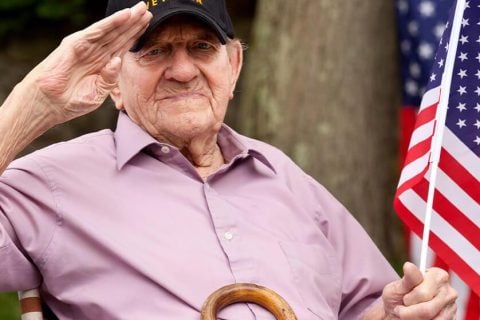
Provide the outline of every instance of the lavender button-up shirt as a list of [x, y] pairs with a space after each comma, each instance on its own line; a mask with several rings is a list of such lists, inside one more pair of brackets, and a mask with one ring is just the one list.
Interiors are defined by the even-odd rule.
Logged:
[[[398, 277], [360, 226], [339, 202], [280, 151], [264, 143], [241, 136], [224, 125], [218, 139], [226, 163], [204, 183], [187, 159], [175, 147], [157, 142], [121, 112], [116, 132], [104, 130], [41, 150], [13, 162], [0, 179], [0, 291], [10, 291], [40, 286], [44, 298], [61, 319], [102, 319], [199, 319], [199, 311], [206, 297], [221, 286], [237, 282], [255, 283], [273, 289], [288, 301], [300, 320], [354, 319], [378, 297], [385, 284]], [[274, 319], [269, 313], [256, 305], [238, 304], [221, 311], [220, 318], [229, 320]]]

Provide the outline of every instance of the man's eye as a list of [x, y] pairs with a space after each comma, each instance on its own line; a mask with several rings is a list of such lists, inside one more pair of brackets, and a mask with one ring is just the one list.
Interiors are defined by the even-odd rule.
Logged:
[[167, 47], [156, 47], [148, 50], [141, 56], [147, 58], [151, 57], [155, 57], [164, 55], [168, 54], [169, 50]]
[[158, 49], [154, 49], [149, 51], [144, 55], [149, 56], [156, 56], [158, 55], [163, 51], [161, 50], [157, 48]]
[[196, 44], [195, 42], [194, 48], [196, 49], [205, 50], [209, 50], [213, 48], [213, 45], [207, 42], [197, 42]]

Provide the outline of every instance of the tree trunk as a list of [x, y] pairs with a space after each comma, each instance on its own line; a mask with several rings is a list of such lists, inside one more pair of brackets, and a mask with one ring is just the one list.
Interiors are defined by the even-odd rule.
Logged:
[[252, 44], [247, 56], [247, 66], [243, 80], [240, 107], [233, 111], [238, 123], [234, 123], [243, 133], [271, 143], [286, 152], [303, 168], [328, 188], [356, 217], [366, 229], [383, 252], [390, 257], [396, 246], [393, 229], [396, 224], [391, 205], [397, 177], [397, 107], [400, 102], [399, 77], [393, 2], [381, 0], [319, 0], [313, 1], [259, 0]]

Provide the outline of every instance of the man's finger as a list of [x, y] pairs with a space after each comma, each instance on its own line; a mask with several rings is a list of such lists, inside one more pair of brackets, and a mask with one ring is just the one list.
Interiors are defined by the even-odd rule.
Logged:
[[121, 57], [132, 48], [140, 36], [145, 32], [148, 27], [148, 25], [147, 24], [144, 28], [137, 32], [138, 33], [127, 42], [127, 43], [120, 46], [120, 45], [117, 46], [116, 50], [114, 50], [113, 56], [117, 56]]
[[411, 291], [422, 282], [424, 278], [418, 267], [413, 264], [409, 262], [406, 262], [403, 267], [404, 276], [401, 280], [401, 282], [399, 290], [401, 290], [403, 294], [407, 294]]
[[124, 9], [92, 25], [81, 32], [81, 37], [91, 44], [95, 44], [100, 47], [107, 47], [113, 45], [115, 46], [124, 45], [129, 41], [131, 41], [130, 37], [135, 36], [138, 38], [135, 31], [144, 29], [149, 23], [152, 17], [152, 14], [146, 10], [146, 6], [145, 6], [143, 1], [130, 9]]
[[412, 320], [430, 319], [441, 320], [452, 319], [452, 317], [456, 311], [456, 306], [455, 302], [456, 298], [456, 294], [454, 290], [444, 290], [436, 296], [432, 300], [408, 306], [397, 306], [395, 310], [396, 315], [401, 319]]
[[116, 87], [119, 73], [121, 68], [121, 57], [113, 57], [109, 62], [101, 71], [99, 75], [96, 80], [96, 92], [95, 101], [100, 102], [100, 103], [104, 101], [110, 93], [112, 89]]
[[151, 19], [151, 15], [149, 12], [144, 15], [139, 23], [135, 25], [121, 35], [118, 41], [113, 41], [108, 47], [109, 52], [114, 52], [118, 55], [121, 56], [120, 52], [124, 53], [130, 49], [138, 39], [145, 31], [148, 27], [149, 23]]
[[437, 268], [431, 268], [426, 271], [424, 275], [424, 279], [420, 285], [416, 286], [414, 290], [404, 296], [403, 301], [405, 305], [414, 305], [412, 304], [428, 301], [432, 299], [444, 288], [448, 287], [449, 280], [449, 276], [447, 272], [441, 269]]
[[443, 309], [436, 318], [433, 319], [436, 320], [445, 320], [456, 319], [457, 310], [457, 306], [456, 303], [452, 303]]
[[[131, 19], [120, 28], [114, 30], [107, 34], [99, 27], [94, 28], [90, 27], [84, 30], [65, 38], [65, 42], [72, 48], [77, 61], [83, 61], [84, 59], [101, 61], [100, 69], [104, 63], [116, 55], [121, 51], [125, 52], [132, 47], [134, 43], [143, 33], [148, 26], [152, 16], [150, 12], [145, 10], [141, 10], [143, 6], [137, 6], [132, 9]], [[135, 14], [141, 12], [141, 16]], [[110, 20], [109, 17], [103, 20]]]
[[107, 34], [112, 33], [116, 33], [120, 29], [125, 30], [131, 27], [131, 23], [134, 23], [138, 20], [144, 15], [147, 10], [145, 3], [141, 1], [131, 8], [127, 8], [116, 12], [110, 16], [103, 19], [95, 23], [94, 23], [84, 30], [86, 34], [90, 36], [89, 40], [97, 40], [104, 37]]

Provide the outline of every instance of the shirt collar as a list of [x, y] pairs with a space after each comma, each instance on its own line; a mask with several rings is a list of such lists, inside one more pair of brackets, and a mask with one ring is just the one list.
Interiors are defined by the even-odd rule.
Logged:
[[231, 129], [225, 125], [223, 125], [220, 130], [218, 135], [217, 142], [219, 146], [222, 151], [222, 154], [226, 163], [231, 162], [235, 157], [244, 156], [248, 155], [248, 149], [242, 141], [236, 137], [232, 129]]
[[233, 158], [249, 155], [256, 159], [266, 166], [276, 174], [276, 170], [271, 163], [258, 147], [253, 144], [251, 140], [246, 137], [239, 134], [229, 127], [227, 125], [223, 124], [218, 136], [218, 143], [221, 149], [226, 163], [230, 162]]
[[158, 144], [159, 142], [151, 136], [128, 117], [124, 112], [120, 112], [118, 117], [117, 126], [114, 134], [116, 147], [117, 159], [117, 167], [120, 171], [127, 162], [128, 162], [136, 155], [149, 145]]
[[[117, 127], [114, 134], [116, 147], [117, 159], [117, 167], [120, 171], [130, 160], [147, 147], [153, 145], [169, 145], [158, 141], [150, 135], [130, 119], [124, 112], [120, 112], [117, 123]], [[237, 133], [227, 125], [223, 124], [218, 136], [218, 143], [221, 149], [226, 162], [228, 163], [237, 158], [242, 157], [251, 156], [259, 161], [275, 173], [276, 171], [272, 164], [260, 150], [247, 138]]]

